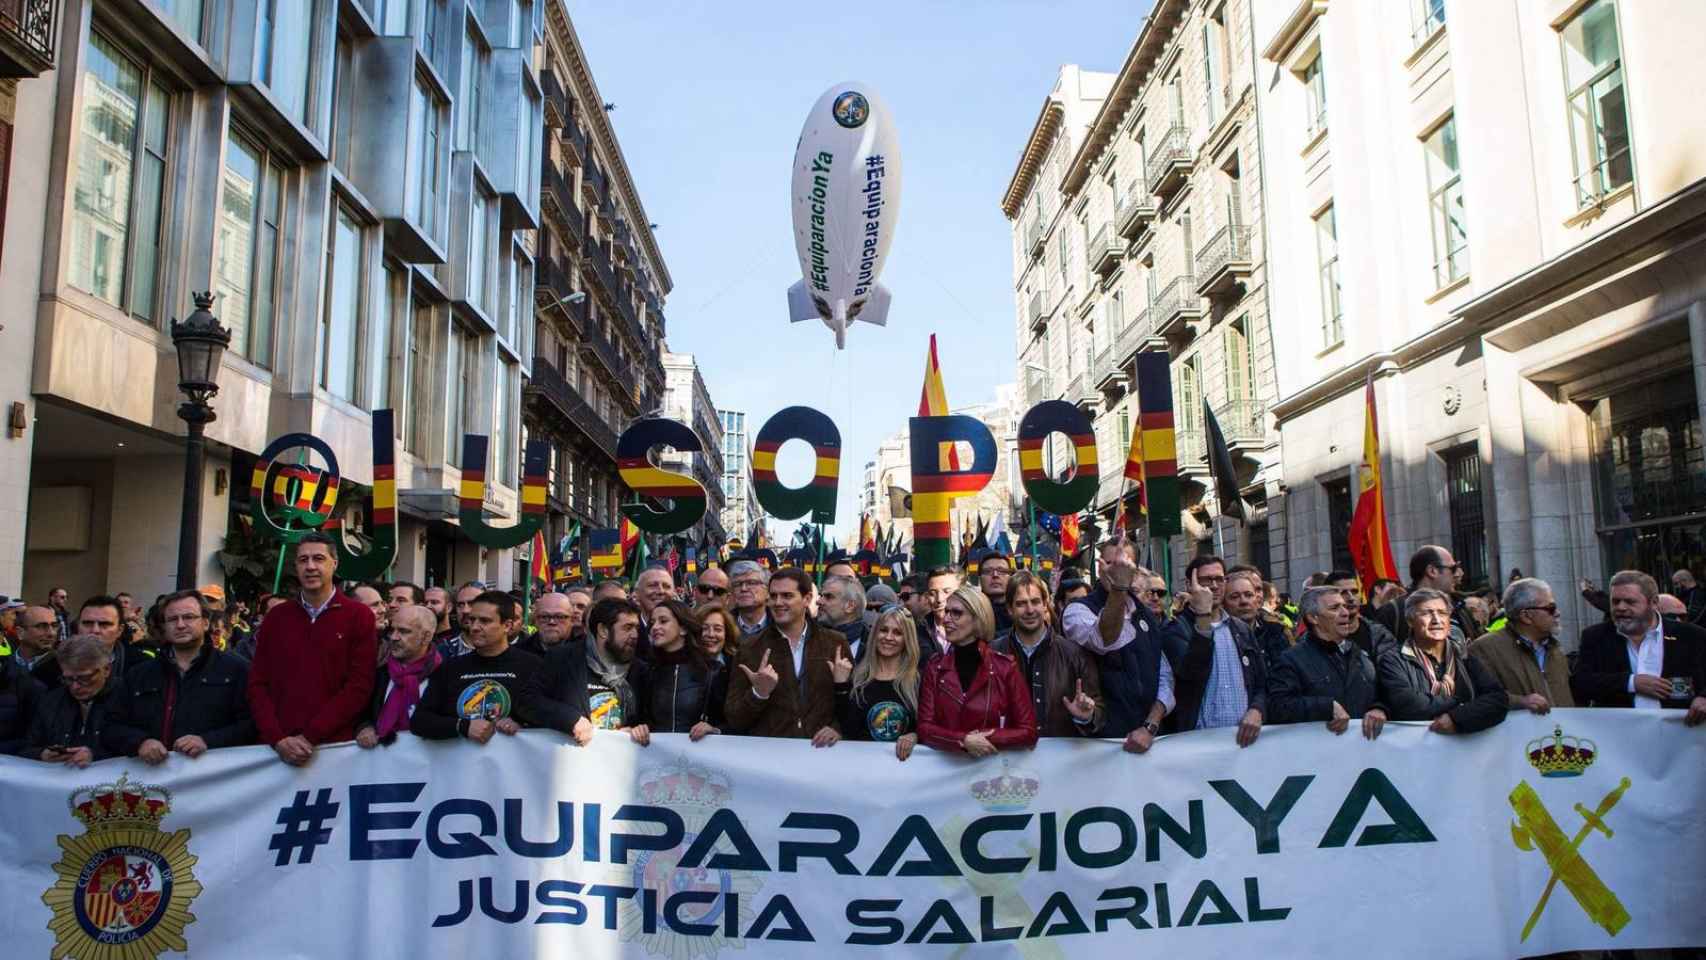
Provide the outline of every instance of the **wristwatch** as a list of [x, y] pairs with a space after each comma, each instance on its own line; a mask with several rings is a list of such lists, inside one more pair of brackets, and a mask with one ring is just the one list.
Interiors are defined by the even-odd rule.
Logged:
[[1146, 721], [1143, 726], [1153, 736], [1158, 736], [1160, 732], [1160, 728], [1158, 724], [1152, 721]]

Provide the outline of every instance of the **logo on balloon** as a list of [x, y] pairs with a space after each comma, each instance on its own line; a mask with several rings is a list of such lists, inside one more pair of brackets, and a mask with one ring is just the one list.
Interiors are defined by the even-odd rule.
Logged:
[[837, 123], [844, 128], [856, 128], [864, 124], [868, 118], [870, 110], [868, 101], [864, 96], [856, 91], [848, 91], [838, 96], [833, 103], [832, 112]]

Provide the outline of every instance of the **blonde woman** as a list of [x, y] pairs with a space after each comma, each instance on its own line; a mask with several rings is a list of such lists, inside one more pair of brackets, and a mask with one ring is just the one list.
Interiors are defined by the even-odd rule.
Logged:
[[893, 603], [880, 612], [871, 630], [868, 650], [853, 669], [847, 682], [837, 682], [837, 707], [844, 739], [895, 743], [896, 757], [904, 762], [917, 744], [918, 691], [920, 680], [920, 651], [915, 624], [902, 606]]
[[994, 632], [994, 613], [988, 600], [976, 586], [962, 586], [947, 596], [940, 619], [950, 646], [948, 652], [931, 660], [920, 685], [919, 740], [936, 749], [962, 752], [974, 758], [987, 758], [1002, 750], [1034, 748], [1038, 735], [1038, 723], [1029, 690], [1012, 657], [989, 648]]

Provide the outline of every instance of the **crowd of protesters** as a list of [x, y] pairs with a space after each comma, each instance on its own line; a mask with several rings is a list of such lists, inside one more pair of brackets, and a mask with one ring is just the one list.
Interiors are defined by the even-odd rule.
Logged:
[[1365, 592], [1348, 570], [1311, 575], [1294, 602], [1255, 568], [1201, 555], [1173, 583], [1138, 564], [1134, 544], [1118, 539], [1099, 545], [1093, 577], [1068, 566], [1049, 581], [996, 552], [975, 553], [974, 572], [938, 566], [891, 585], [861, 578], [851, 563], [831, 561], [820, 574], [746, 558], [702, 571], [684, 587], [666, 566], [644, 569], [631, 584], [613, 579], [542, 594], [530, 603], [473, 581], [453, 590], [405, 583], [339, 585], [333, 541], [311, 533], [291, 551], [296, 592], [231, 604], [216, 585], [162, 596], [145, 612], [127, 595], [90, 597], [73, 611], [59, 588], [40, 606], [0, 598], [0, 753], [81, 767], [105, 757], [133, 756], [151, 764], [229, 746], [264, 743], [286, 764], [308, 765], [321, 745], [348, 741], [379, 750], [406, 736], [484, 744], [527, 728], [548, 728], [583, 746], [599, 731], [619, 731], [645, 746], [653, 733], [804, 738], [826, 748], [844, 739], [890, 743], [901, 761], [922, 745], [978, 758], [1033, 746], [1039, 737], [1112, 737], [1142, 755], [1165, 733], [1224, 727], [1241, 748], [1255, 744], [1267, 724], [1314, 723], [1376, 739], [1387, 721], [1423, 721], [1438, 735], [1472, 734], [1500, 723], [1509, 711], [1579, 706], [1681, 710], [1689, 727], [1706, 721], [1706, 591], [1679, 570], [1667, 595], [1647, 573], [1619, 571], [1603, 592], [1584, 582], [1582, 596], [1605, 613], [1565, 654], [1554, 587], [1514, 570], [1501, 593], [1461, 591], [1462, 568], [1444, 547], [1422, 546], [1410, 559], [1408, 585], [1382, 580]]

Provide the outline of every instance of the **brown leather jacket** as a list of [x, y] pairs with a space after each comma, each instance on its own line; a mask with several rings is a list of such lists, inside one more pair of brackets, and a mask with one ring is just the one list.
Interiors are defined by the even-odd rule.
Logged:
[[[1053, 629], [1045, 648], [1041, 651], [1042, 691], [1041, 703], [1036, 706], [1040, 737], [1096, 736], [1105, 721], [1106, 710], [1101, 691], [1098, 664], [1081, 648]], [[1064, 703], [1075, 695], [1080, 678], [1085, 692], [1097, 704], [1088, 724], [1076, 723]], [[1022, 679], [1029, 685], [1019, 645], [1013, 640], [1013, 631], [999, 633], [990, 648], [1013, 657]]]
[[[838, 631], [808, 621], [801, 667], [804, 683], [794, 673], [792, 648], [774, 622], [741, 646], [730, 671], [724, 720], [730, 732], [758, 736], [810, 738], [825, 725], [840, 730], [835, 714], [835, 685], [830, 665], [838, 648], [850, 658], [844, 638]], [[769, 664], [778, 673], [778, 682], [767, 699], [757, 698], [741, 664], [757, 672], [765, 651], [769, 650]]]

